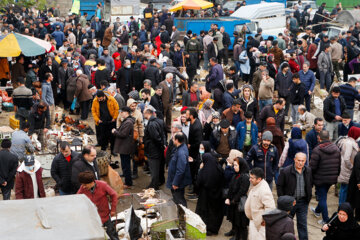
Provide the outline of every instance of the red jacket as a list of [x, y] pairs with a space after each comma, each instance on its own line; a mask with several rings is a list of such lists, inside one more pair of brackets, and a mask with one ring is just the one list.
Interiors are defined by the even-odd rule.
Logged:
[[[31, 177], [28, 173], [23, 170], [23, 166], [21, 165], [18, 170], [18, 172], [16, 176], [15, 191], [16, 199], [32, 199], [34, 198], [34, 194], [33, 185]], [[42, 180], [42, 173], [43, 169], [40, 167], [36, 172], [36, 177], [38, 188], [38, 193], [40, 198], [44, 198], [46, 196], [45, 193], [44, 186]]]
[[294, 59], [290, 59], [289, 62], [288, 62], [292, 73], [296, 73], [300, 71], [300, 67], [299, 66]]
[[310, 63], [310, 69], [316, 69], [317, 67], [317, 59], [312, 59], [312, 58], [314, 55], [317, 49], [317, 45], [313, 43], [309, 46], [307, 55], [306, 57], [307, 59]]
[[[85, 194], [96, 206], [99, 214], [101, 218], [103, 224], [107, 221], [109, 220], [110, 212], [111, 210], [115, 210], [116, 209], [117, 201], [117, 194], [106, 182], [98, 180], [95, 180], [96, 186], [93, 194], [92, 192], [81, 186], [77, 193], [78, 194]], [[107, 199], [108, 194], [111, 198], [111, 209], [109, 209], [108, 198]]]

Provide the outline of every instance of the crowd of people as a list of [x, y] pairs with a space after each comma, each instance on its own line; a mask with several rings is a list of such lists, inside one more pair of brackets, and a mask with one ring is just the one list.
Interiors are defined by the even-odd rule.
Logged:
[[[298, 34], [298, 25], [303, 23], [293, 14], [288, 28], [274, 37], [263, 38], [261, 28], [255, 36], [247, 35], [245, 29], [233, 32], [235, 40], [231, 43], [228, 29], [213, 24], [210, 29], [202, 31], [198, 35], [189, 30], [182, 39], [172, 20], [177, 14], [171, 14], [164, 8], [156, 13], [150, 5], [144, 10], [144, 19], [133, 19], [124, 25], [118, 17], [113, 23], [104, 22], [103, 8], [99, 2], [93, 21], [88, 22], [86, 12], [81, 16], [74, 14], [62, 18], [58, 7], [47, 11], [33, 11], [24, 7], [19, 12], [9, 8], [2, 16], [1, 35], [16, 32], [40, 38], [51, 43], [52, 49], [44, 55], [31, 58], [20, 56], [15, 59], [0, 58], [0, 80], [4, 87], [10, 80], [14, 90], [12, 96], [17, 118], [20, 122], [20, 129], [14, 132], [11, 139], [2, 141], [0, 155], [0, 183], [4, 201], [10, 199], [10, 193], [15, 184], [16, 199], [45, 197], [41, 164], [30, 154], [34, 149], [29, 136], [36, 133], [43, 149], [46, 147], [46, 134], [59, 119], [55, 114], [55, 106], [60, 106], [72, 114], [78, 114], [81, 120], [94, 120], [98, 148], [120, 157], [125, 189], [130, 189], [138, 177], [138, 164], [135, 157], [143, 148], [146, 159], [143, 169], [151, 178], [147, 187], [157, 190], [164, 184], [170, 189], [174, 202], [186, 206], [188, 201], [197, 201], [196, 212], [207, 225], [207, 236], [218, 235], [225, 214], [233, 229], [224, 235], [237, 239], [295, 239], [293, 216], [297, 218], [298, 239], [309, 239], [307, 223], [313, 185], [318, 203], [316, 208], [310, 208], [314, 215], [322, 218], [319, 222], [327, 240], [360, 238], [360, 160], [359, 146], [360, 124], [353, 121], [355, 100], [360, 101], [360, 95], [356, 87], [357, 79], [349, 75], [360, 73], [360, 21], [341, 34], [329, 38], [325, 27], [318, 32], [308, 25], [303, 34]], [[72, 151], [68, 143], [60, 143], [61, 152], [52, 161], [51, 174], [61, 195], [84, 193], [94, 202], [111, 239], [119, 239], [108, 216], [115, 215], [116, 193], [100, 179], [95, 146], [85, 146], [80, 154]], [[327, 204], [328, 190], [334, 185], [339, 187], [339, 211], [329, 219]], [[329, 93], [323, 102], [322, 111], [310, 111], [317, 78], [321, 88]], [[174, 117], [174, 107], [180, 102], [182, 106], [178, 117]], [[202, 83], [198, 73], [200, 68], [208, 72]], [[273, 191], [275, 185], [278, 199], [276, 208]], [[112, 196], [111, 209], [107, 203], [106, 195]], [[222, 16], [222, 6], [218, 5], [215, 12]], [[233, 43], [233, 56], [229, 55], [229, 47]], [[305, 11], [300, 6], [295, 11]]]

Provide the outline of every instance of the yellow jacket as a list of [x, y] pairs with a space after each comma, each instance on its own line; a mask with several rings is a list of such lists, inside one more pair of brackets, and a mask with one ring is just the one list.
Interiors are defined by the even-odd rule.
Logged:
[[[119, 107], [117, 102], [114, 97], [110, 96], [106, 96], [107, 98], [107, 106], [110, 114], [112, 118], [116, 121], [119, 113]], [[94, 100], [93, 99], [92, 110], [92, 114], [95, 121], [95, 124], [98, 125], [98, 121], [100, 120], [100, 115], [99, 102], [96, 96]]]

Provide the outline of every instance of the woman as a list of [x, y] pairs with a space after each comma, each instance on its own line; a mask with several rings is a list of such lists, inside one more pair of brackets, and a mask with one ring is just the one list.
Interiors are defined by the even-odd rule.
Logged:
[[279, 167], [286, 167], [293, 164], [296, 153], [301, 152], [306, 153], [307, 157], [306, 165], [308, 165], [309, 156], [308, 155], [308, 146], [307, 142], [303, 139], [302, 138], [302, 133], [301, 129], [297, 127], [293, 127], [293, 128], [291, 132], [291, 139], [286, 143], [283, 151], [279, 161]]
[[253, 90], [253, 87], [250, 85], [245, 84], [244, 86], [243, 84], [242, 90], [239, 96], [240, 98], [241, 105], [241, 109], [245, 112], [252, 112], [254, 120], [256, 121], [258, 117], [258, 107], [257, 101], [255, 98], [255, 94]]
[[243, 80], [247, 83], [250, 81], [250, 73], [251, 69], [250, 64], [250, 58], [252, 57], [252, 53], [251, 52], [252, 46], [248, 46], [247, 49], [242, 51], [239, 57], [240, 65], [240, 72], [241, 70]]
[[212, 107], [213, 103], [213, 100], [207, 99], [203, 104], [203, 105], [200, 111], [199, 112], [199, 119], [203, 127], [209, 118], [215, 111]]
[[206, 121], [203, 126], [203, 139], [207, 141], [211, 140], [210, 139], [210, 137], [214, 129], [219, 125], [220, 121], [220, 116], [219, 112], [213, 112], [206, 120]]
[[347, 200], [355, 210], [355, 219], [360, 222], [360, 153], [357, 153], [356, 157], [355, 155], [354, 163], [351, 175], [349, 180], [348, 191]]
[[249, 223], [249, 221], [246, 216], [244, 212], [238, 212], [238, 206], [241, 198], [247, 195], [248, 190], [250, 185], [248, 172], [249, 168], [246, 162], [243, 158], [237, 158], [234, 160], [233, 167], [235, 172], [235, 176], [231, 179], [228, 195], [226, 201], [225, 199], [225, 204], [229, 206], [228, 216], [228, 220], [232, 223], [235, 237], [236, 240], [246, 240], [248, 235], [247, 227]]
[[197, 178], [197, 186], [199, 190], [199, 196], [196, 208], [196, 212], [203, 220], [207, 227], [207, 236], [217, 235], [223, 219], [222, 188], [223, 190], [224, 173], [216, 158], [210, 153], [206, 153], [202, 155], [202, 165]]
[[356, 240], [360, 239], [360, 227], [356, 221], [354, 217], [352, 208], [348, 202], [343, 202], [339, 207], [337, 212], [333, 214], [333, 215], [330, 219], [329, 223], [324, 225], [321, 230], [327, 234], [322, 240], [338, 240], [342, 239], [351, 240]]

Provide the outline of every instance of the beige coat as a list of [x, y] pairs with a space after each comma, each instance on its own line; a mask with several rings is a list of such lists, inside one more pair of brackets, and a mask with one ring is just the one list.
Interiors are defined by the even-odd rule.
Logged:
[[300, 124], [300, 129], [305, 131], [308, 132], [313, 128], [315, 118], [317, 118], [313, 114], [307, 111], [304, 114], [299, 116], [299, 120], [298, 124]]
[[338, 183], [348, 184], [349, 182], [350, 174], [351, 176], [354, 160], [354, 159], [359, 149], [358, 145], [354, 139], [349, 137], [343, 137], [338, 140], [337, 140], [336, 144], [339, 148], [341, 152], [341, 168], [340, 173], [338, 177]]
[[248, 219], [253, 222], [258, 231], [259, 230], [260, 230], [263, 219], [262, 215], [263, 215], [265, 211], [274, 209], [276, 208], [274, 199], [268, 183], [263, 179], [260, 183], [255, 186], [251, 186], [249, 191], [247, 200], [245, 204], [245, 213]]
[[[137, 131], [138, 133], [138, 138], [143, 138], [144, 134], [143, 116], [142, 115], [140, 111], [140, 110], [137, 109], [129, 115], [135, 119], [134, 127], [134, 131]], [[123, 119], [122, 119], [120, 114], [118, 115], [116, 127], [119, 128]], [[133, 99], [128, 99], [127, 104], [127, 105], [129, 108], [131, 104], [135, 102], [135, 100]]]

